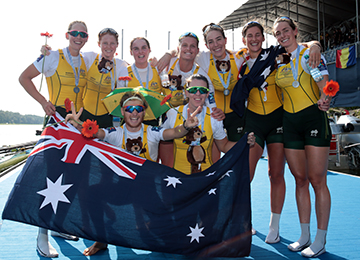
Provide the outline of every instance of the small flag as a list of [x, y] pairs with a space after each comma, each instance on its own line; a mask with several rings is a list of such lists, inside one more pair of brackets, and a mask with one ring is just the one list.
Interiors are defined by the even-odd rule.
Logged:
[[356, 64], [356, 60], [355, 45], [339, 50], [337, 50], [336, 61], [336, 67], [344, 69], [354, 65]]

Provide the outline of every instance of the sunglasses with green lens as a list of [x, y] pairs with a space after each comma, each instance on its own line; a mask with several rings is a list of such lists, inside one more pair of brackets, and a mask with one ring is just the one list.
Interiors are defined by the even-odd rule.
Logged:
[[205, 87], [199, 86], [191, 86], [193, 87], [189, 87], [185, 89], [191, 94], [196, 94], [199, 90], [200, 94], [207, 94], [209, 91], [209, 89]]
[[88, 33], [84, 31], [79, 31], [73, 30], [68, 32], [71, 36], [76, 37], [77, 37], [79, 34], [81, 38], [86, 38], [88, 37]]

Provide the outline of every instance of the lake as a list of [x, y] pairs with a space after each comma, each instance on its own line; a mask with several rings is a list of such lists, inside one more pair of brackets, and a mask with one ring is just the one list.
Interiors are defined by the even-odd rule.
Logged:
[[42, 125], [31, 125], [5, 124], [1, 124], [0, 127], [0, 147], [6, 145], [6, 146], [10, 145], [14, 145], [27, 142], [39, 140], [40, 136], [36, 136], [36, 130], [40, 130], [42, 129]]

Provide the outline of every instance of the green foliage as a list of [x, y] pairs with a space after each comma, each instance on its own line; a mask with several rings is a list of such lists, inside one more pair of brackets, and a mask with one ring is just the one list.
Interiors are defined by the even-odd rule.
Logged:
[[4, 111], [0, 110], [0, 124], [43, 124], [44, 118], [39, 116], [33, 115], [22, 115], [16, 112], [14, 112]]

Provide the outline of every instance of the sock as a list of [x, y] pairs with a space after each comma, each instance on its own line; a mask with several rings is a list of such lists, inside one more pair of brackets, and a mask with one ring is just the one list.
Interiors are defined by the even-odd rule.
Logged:
[[302, 251], [302, 255], [313, 256], [313, 255], [318, 253], [322, 250], [324, 250], [326, 242], [326, 238], [327, 230], [325, 230], [317, 229], [317, 233], [314, 241], [310, 246]]
[[301, 235], [299, 239], [295, 242], [289, 245], [288, 247], [294, 251], [298, 251], [303, 249], [302, 247], [307, 244], [310, 240], [310, 223], [300, 223], [301, 227]]
[[269, 228], [269, 232], [266, 238], [265, 242], [270, 243], [275, 243], [279, 241], [279, 223], [281, 214], [273, 213], [271, 213]]
[[39, 230], [37, 240], [37, 249], [40, 255], [41, 255], [45, 257], [50, 257], [50, 258], [59, 256], [58, 255], [58, 253], [54, 247], [49, 243], [48, 238], [48, 230], [43, 228], [39, 228]]

